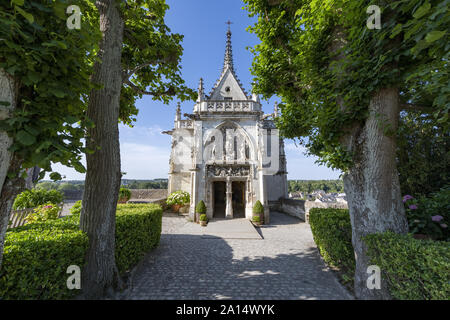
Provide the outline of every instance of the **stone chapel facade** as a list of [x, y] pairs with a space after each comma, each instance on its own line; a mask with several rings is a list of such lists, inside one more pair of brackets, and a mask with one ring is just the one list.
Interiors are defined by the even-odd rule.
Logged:
[[208, 218], [252, 218], [252, 207], [258, 199], [265, 207], [264, 222], [269, 223], [269, 202], [276, 202], [288, 195], [286, 164], [283, 141], [279, 136], [273, 120], [279, 114], [276, 105], [273, 114], [264, 114], [259, 98], [256, 94], [248, 95], [236, 75], [233, 64], [231, 37], [231, 32], [228, 28], [225, 57], [222, 73], [209, 95], [205, 95], [202, 78], [198, 90], [198, 98], [191, 114], [185, 114], [186, 120], [182, 118], [179, 104], [176, 111], [174, 129], [163, 132], [172, 136], [172, 147], [169, 174], [168, 193], [179, 190], [190, 192], [191, 199], [189, 215], [195, 220], [195, 206], [202, 199], [206, 205]]

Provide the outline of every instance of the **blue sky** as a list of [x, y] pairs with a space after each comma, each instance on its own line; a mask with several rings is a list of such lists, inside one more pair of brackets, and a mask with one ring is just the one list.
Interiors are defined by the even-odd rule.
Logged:
[[[247, 92], [251, 92], [252, 77], [250, 70], [253, 58], [247, 47], [253, 46], [259, 42], [256, 36], [247, 32], [246, 28], [254, 22], [254, 18], [249, 18], [242, 1], [238, 0], [166, 0], [170, 7], [166, 17], [166, 23], [174, 33], [184, 34], [182, 65], [182, 74], [188, 86], [196, 89], [201, 76], [204, 80], [207, 95], [220, 75], [223, 64], [227, 28], [226, 21], [231, 20], [234, 63], [237, 74]], [[122, 171], [127, 173], [123, 178], [132, 179], [144, 179], [167, 178], [171, 142], [170, 136], [161, 134], [161, 131], [172, 129], [177, 101], [173, 101], [168, 105], [153, 101], [150, 96], [144, 96], [137, 104], [139, 112], [134, 128], [127, 127], [120, 125]], [[289, 179], [337, 179], [340, 173], [314, 163], [316, 159], [312, 157], [306, 157], [302, 148], [297, 148], [291, 140], [285, 140]], [[53, 165], [54, 168], [69, 180], [76, 179], [84, 179], [84, 175], [78, 173], [74, 170], [60, 165]], [[273, 113], [273, 104], [278, 98], [274, 97], [269, 101], [262, 101], [264, 113]], [[194, 101], [182, 103], [182, 113], [192, 113]]]

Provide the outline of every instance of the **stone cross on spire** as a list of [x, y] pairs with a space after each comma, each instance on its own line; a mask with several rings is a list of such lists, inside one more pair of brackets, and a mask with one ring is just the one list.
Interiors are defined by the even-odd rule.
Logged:
[[231, 31], [231, 24], [233, 24], [229, 19], [226, 23], [228, 26], [228, 31], [232, 32]]

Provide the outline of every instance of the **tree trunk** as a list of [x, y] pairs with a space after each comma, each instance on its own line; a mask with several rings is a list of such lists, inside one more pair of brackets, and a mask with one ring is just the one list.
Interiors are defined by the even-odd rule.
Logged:
[[[360, 299], [390, 299], [386, 281], [383, 277], [383, 270], [381, 270], [381, 289], [368, 289], [367, 284], [368, 277], [367, 268], [370, 264], [365, 245], [361, 238], [369, 234], [390, 231], [402, 234], [408, 232], [408, 226], [402, 201], [396, 162], [396, 147], [395, 134], [398, 124], [399, 111], [398, 96], [398, 90], [394, 88], [380, 89], [373, 95], [369, 107], [369, 117], [364, 124], [353, 127], [351, 133], [345, 137], [343, 144], [354, 154], [353, 165], [344, 176], [345, 191], [347, 195], [352, 227], [352, 242], [355, 253], [356, 264], [354, 289], [356, 297]], [[385, 135], [385, 129], [393, 130], [393, 134]]]
[[[5, 102], [10, 105], [7, 106], [0, 104], [0, 121], [7, 119], [11, 116], [13, 110], [16, 108], [18, 91], [18, 86], [13, 77], [10, 76], [0, 68], [0, 102]], [[6, 132], [0, 130], [0, 192], [5, 181], [13, 154], [8, 150], [13, 142], [13, 138], [9, 137]]]
[[[12, 205], [15, 197], [18, 193], [15, 188], [14, 179], [10, 180], [7, 176], [12, 164], [13, 154], [8, 150], [13, 142], [13, 138], [9, 137], [6, 132], [0, 130], [0, 267], [1, 269], [5, 236], [10, 216]], [[10, 105], [5, 106], [0, 104], [0, 121], [9, 118], [16, 107], [18, 94], [18, 85], [14, 78], [8, 75], [4, 70], [0, 69], [0, 102], [5, 102]]]
[[0, 195], [0, 270], [2, 264], [3, 256], [4, 242], [12, 209], [12, 206], [17, 195], [25, 189], [25, 179], [21, 178], [19, 174], [22, 162], [23, 161], [14, 156], [12, 160], [10, 165], [9, 172], [14, 173], [14, 178], [6, 177]]
[[100, 61], [95, 63], [92, 82], [100, 84], [104, 87], [99, 90], [92, 90], [90, 95], [87, 115], [95, 123], [95, 127], [88, 130], [88, 136], [86, 140], [87, 147], [96, 151], [86, 155], [87, 165], [87, 170], [82, 212], [80, 224], [83, 231], [87, 232], [89, 239], [89, 247], [86, 264], [83, 271], [82, 278], [83, 297], [88, 299], [102, 297], [121, 286], [121, 281], [115, 262], [115, 217], [121, 178], [118, 122], [119, 114], [119, 101], [122, 84], [121, 54], [123, 39], [123, 21], [115, 0], [97, 0], [96, 4], [100, 15], [100, 27], [102, 34], [99, 55]]

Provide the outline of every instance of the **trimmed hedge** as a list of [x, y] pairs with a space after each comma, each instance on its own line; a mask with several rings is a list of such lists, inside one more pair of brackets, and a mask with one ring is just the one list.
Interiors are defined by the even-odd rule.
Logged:
[[203, 214], [205, 214], [207, 210], [206, 207], [206, 206], [203, 200], [201, 200], [197, 205], [195, 209], [196, 213]]
[[264, 213], [264, 208], [260, 201], [258, 199], [253, 207], [253, 211], [252, 209], [253, 214], [260, 214]]
[[119, 190], [119, 194], [118, 201], [120, 202], [124, 201], [124, 202], [128, 201], [131, 197], [131, 192], [128, 188], [122, 187]]
[[[409, 235], [402, 235], [386, 232], [386, 233], [369, 235], [364, 238], [372, 264], [379, 266], [382, 272], [382, 276], [387, 278], [390, 295], [395, 299], [408, 300], [450, 299], [450, 243], [445, 241], [418, 240]], [[351, 227], [349, 213], [347, 209], [321, 209], [315, 208], [310, 210], [310, 224], [314, 239], [324, 260], [330, 265], [339, 268], [343, 273], [342, 278], [349, 283], [353, 281], [355, 265], [354, 253], [351, 241]]]
[[66, 282], [69, 275], [66, 271], [68, 266], [73, 265], [83, 266], [85, 254], [88, 247], [88, 239], [85, 233], [78, 229], [78, 219], [74, 217], [67, 217], [61, 219], [50, 221], [30, 224], [9, 230], [6, 235], [2, 267], [0, 271], [0, 299], [67, 299], [76, 294], [75, 290], [67, 289]]
[[142, 259], [149, 250], [156, 247], [159, 243], [162, 225], [162, 218], [163, 210], [159, 205], [153, 204], [121, 204], [117, 206], [116, 229], [116, 263], [120, 273], [128, 271]]
[[[76, 290], [67, 290], [66, 281], [69, 276], [66, 272], [68, 265], [77, 265], [83, 267], [88, 244], [88, 239], [85, 233], [79, 230], [79, 214], [51, 221], [30, 224], [9, 230], [6, 235], [2, 267], [0, 271], [0, 299], [69, 299], [80, 292]], [[116, 220], [116, 262], [119, 270], [122, 274], [130, 269], [152, 248], [157, 246], [160, 239], [162, 216], [162, 210], [160, 206], [153, 204], [118, 204]]]
[[34, 189], [26, 190], [19, 194], [16, 198], [13, 204], [13, 210], [19, 210], [28, 208], [32, 208], [49, 203], [60, 204], [63, 200], [63, 194], [56, 190]]
[[354, 280], [355, 264], [354, 252], [351, 241], [351, 223], [348, 209], [334, 209], [312, 208], [309, 213], [310, 215], [309, 220], [314, 240], [325, 262], [331, 266], [338, 268], [341, 273], [342, 280], [347, 284], [352, 285]]
[[381, 234], [377, 234], [366, 236], [364, 240], [368, 248], [368, 254], [371, 258], [371, 264], [379, 266], [382, 272], [382, 277], [387, 278], [390, 293], [394, 299], [409, 300], [450, 300], [450, 243], [445, 241], [419, 240], [415, 239], [410, 235], [401, 235], [390, 232]]

